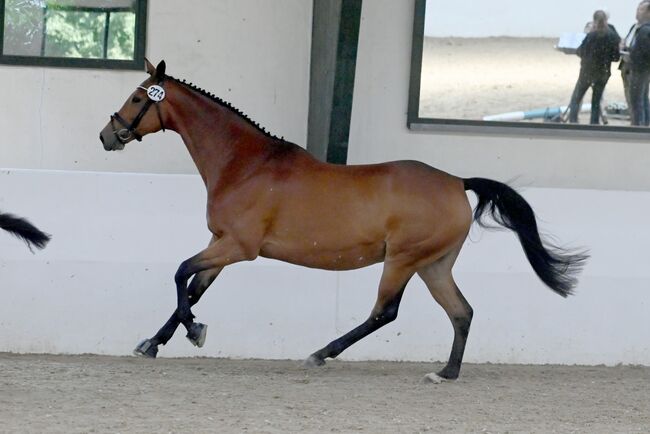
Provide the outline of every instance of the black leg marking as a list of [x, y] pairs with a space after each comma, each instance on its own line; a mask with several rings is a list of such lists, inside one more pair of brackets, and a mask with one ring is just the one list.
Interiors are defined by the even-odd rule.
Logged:
[[397, 318], [399, 306], [403, 294], [404, 286], [399, 293], [381, 312], [372, 315], [362, 324], [343, 336], [331, 342], [325, 347], [310, 355], [304, 364], [307, 366], [324, 366], [326, 358], [335, 358], [346, 349], [353, 344]]
[[188, 295], [188, 287], [187, 283], [189, 278], [192, 276], [191, 267], [191, 260], [187, 260], [182, 262], [175, 275], [175, 281], [177, 288], [177, 315], [180, 321], [186, 328], [189, 333], [195, 317], [191, 311], [191, 304]]
[[454, 329], [454, 339], [450, 356], [447, 364], [437, 375], [442, 378], [445, 379], [453, 380], [458, 378], [465, 349], [473, 313], [472, 309], [467, 304], [468, 308], [467, 316], [457, 316], [451, 319]]
[[[154, 337], [145, 340], [138, 345], [133, 353], [139, 356], [155, 358], [158, 351], [158, 345], [165, 345], [172, 337], [181, 322], [176, 310]], [[208, 272], [202, 272], [195, 275], [190, 284], [188, 290], [188, 298], [191, 306], [195, 305], [200, 299], [207, 289], [217, 277], [219, 273], [205, 274]], [[191, 343], [202, 346], [205, 339], [205, 332], [203, 331], [203, 336], [201, 341], [201, 333], [196, 336], [197, 340]]]

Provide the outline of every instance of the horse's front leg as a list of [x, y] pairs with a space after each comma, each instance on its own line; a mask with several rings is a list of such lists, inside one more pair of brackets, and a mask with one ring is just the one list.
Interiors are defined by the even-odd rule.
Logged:
[[[218, 239], [214, 238], [209, 246], [201, 252], [181, 264], [175, 276], [175, 281], [177, 288], [177, 308], [171, 316], [154, 337], [142, 341], [133, 352], [137, 355], [147, 357], [156, 357], [159, 344], [166, 344], [173, 335], [179, 324], [183, 324], [188, 332], [187, 337], [196, 346], [203, 346], [207, 325], [193, 322], [194, 316], [191, 311], [191, 306], [197, 303], [201, 296], [225, 266], [234, 263], [244, 260], [252, 260], [257, 256], [252, 248], [245, 249], [242, 244], [229, 237], [225, 236]], [[192, 281], [188, 289], [187, 281], [194, 275]]]
[[220, 270], [227, 265], [242, 261], [255, 259], [260, 249], [245, 246], [228, 235], [218, 239], [204, 250], [191, 258], [181, 263], [175, 275], [175, 281], [177, 289], [177, 306], [176, 315], [180, 323], [184, 325], [188, 333], [187, 337], [195, 344], [204, 338], [205, 330], [205, 325], [193, 322], [195, 317], [191, 311], [192, 301], [188, 292], [187, 282], [191, 276], [209, 270]]
[[[180, 324], [181, 323], [175, 310], [168, 320], [152, 338], [141, 341], [135, 349], [134, 354], [138, 356], [155, 358], [158, 352], [158, 345], [164, 345], [169, 341]], [[223, 267], [207, 270], [205, 270], [194, 275], [188, 287], [188, 297], [192, 306], [197, 303], [211, 284], [219, 274]], [[202, 347], [205, 337], [205, 328], [202, 334], [199, 334], [198, 339], [191, 342], [197, 346]]]

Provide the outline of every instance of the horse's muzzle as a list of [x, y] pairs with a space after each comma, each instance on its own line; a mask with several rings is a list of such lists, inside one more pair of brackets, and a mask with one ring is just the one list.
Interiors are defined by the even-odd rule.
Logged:
[[120, 142], [116, 136], [110, 124], [100, 132], [99, 137], [101, 142], [103, 146], [106, 151], [111, 151], [120, 150], [124, 149], [124, 143]]

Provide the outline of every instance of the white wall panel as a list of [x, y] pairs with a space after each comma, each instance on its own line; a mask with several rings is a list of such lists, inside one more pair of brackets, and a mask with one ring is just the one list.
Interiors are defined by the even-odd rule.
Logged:
[[[25, 352], [128, 354], [139, 340], [153, 334], [175, 309], [174, 273], [179, 262], [203, 248], [209, 238], [204, 219], [205, 193], [198, 175], [151, 175], [4, 170], [0, 173], [0, 209], [25, 216], [55, 237], [46, 249], [32, 254], [18, 241], [0, 231], [0, 276], [3, 298], [0, 308], [0, 351]], [[532, 272], [513, 233], [488, 232], [474, 226], [455, 268], [455, 279], [476, 311], [465, 360], [473, 362], [614, 364], [623, 363], [650, 365], [650, 271], [646, 249], [650, 242], [646, 218], [650, 211], [650, 193], [532, 188], [523, 192], [540, 216], [542, 229], [568, 244], [590, 246], [592, 255], [575, 295], [565, 300], [544, 287]], [[180, 330], [168, 347], [161, 347], [160, 356], [209, 356], [301, 359], [363, 321], [374, 303], [381, 266], [339, 273], [308, 269], [265, 259], [230, 266], [220, 276], [194, 310], [199, 320], [209, 325], [208, 338], [204, 349], [193, 348]], [[346, 359], [421, 360], [446, 360], [450, 349], [453, 330], [444, 312], [433, 300], [417, 276], [408, 285], [397, 320], [349, 349], [341, 356]]]

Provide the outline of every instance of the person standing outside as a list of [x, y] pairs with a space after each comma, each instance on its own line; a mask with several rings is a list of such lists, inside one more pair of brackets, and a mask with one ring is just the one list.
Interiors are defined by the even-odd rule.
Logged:
[[636, 126], [646, 126], [650, 125], [650, 102], [649, 95], [650, 73], [650, 0], [640, 3], [637, 9], [637, 29], [631, 41], [629, 48], [629, 71], [628, 80], [629, 104], [631, 119], [631, 125]]
[[599, 124], [601, 110], [600, 106], [604, 90], [611, 73], [611, 63], [619, 60], [620, 56], [619, 52], [620, 36], [609, 24], [606, 12], [598, 9], [594, 14], [591, 29], [577, 50], [577, 54], [581, 59], [580, 73], [569, 106], [569, 122], [577, 123], [581, 100], [588, 89], [592, 87], [591, 124]]
[[637, 5], [636, 16], [636, 20], [635, 24], [631, 26], [625, 38], [621, 40], [620, 44], [621, 60], [618, 68], [621, 72], [621, 76], [623, 84], [626, 101], [629, 109], [631, 106], [629, 95], [629, 84], [630, 64], [629, 51], [633, 41], [639, 28], [639, 23], [643, 10], [650, 4], [650, 0], [643, 0]]

